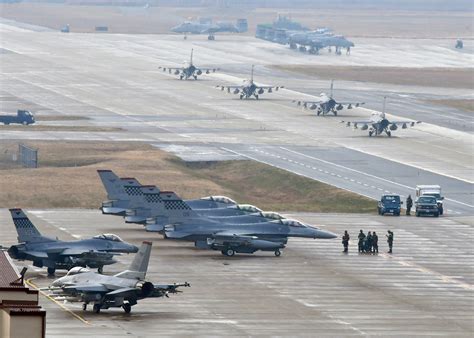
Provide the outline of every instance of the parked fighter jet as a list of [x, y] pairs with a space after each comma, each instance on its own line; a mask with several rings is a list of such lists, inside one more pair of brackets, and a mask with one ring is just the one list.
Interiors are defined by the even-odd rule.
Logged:
[[[134, 178], [120, 178], [110, 170], [98, 170], [98, 173], [106, 190], [107, 194], [108, 200], [103, 202], [101, 208], [103, 214], [126, 216], [126, 223], [135, 223], [144, 224], [151, 215], [150, 208], [144, 207], [147, 202], [141, 188], [148, 186], [143, 186]], [[223, 208], [236, 205], [236, 202], [225, 196], [208, 196], [199, 199], [185, 200], [187, 205], [194, 209], [204, 209]]]
[[397, 130], [400, 124], [403, 130], [409, 127], [413, 127], [416, 123], [417, 124], [421, 123], [421, 121], [389, 121], [385, 116], [385, 109], [386, 97], [384, 97], [383, 112], [373, 112], [369, 121], [350, 121], [346, 122], [346, 127], [353, 126], [356, 130], [361, 124], [361, 130], [368, 130], [370, 137], [374, 135], [376, 136], [380, 135], [385, 132], [389, 138], [391, 136], [391, 132]]
[[236, 94], [240, 94], [240, 99], [247, 99], [253, 97], [258, 100], [260, 95], [264, 93], [266, 89], [268, 93], [272, 93], [273, 89], [277, 92], [280, 88], [284, 88], [284, 86], [264, 86], [256, 85], [253, 78], [254, 70], [254, 65], [252, 65], [251, 72], [251, 76], [250, 80], [244, 80], [244, 84], [236, 86], [234, 85], [229, 86], [225, 85], [219, 85], [215, 88], [220, 88], [223, 92], [226, 88], [228, 93]]
[[[245, 19], [238, 19], [236, 23], [227, 22], [219, 21], [213, 24], [211, 19], [202, 19], [199, 21], [186, 21], [179, 25], [170, 29], [175, 33], [194, 34], [208, 34], [208, 40], [215, 40], [215, 33], [220, 32], [242, 33], [247, 31], [248, 27], [247, 20]], [[185, 37], [186, 40], [186, 34]]]
[[145, 279], [150, 257], [152, 243], [144, 241], [129, 268], [129, 269], [112, 276], [104, 275], [95, 273], [83, 267], [76, 267], [70, 270], [67, 275], [56, 280], [46, 290], [52, 291], [51, 296], [54, 298], [83, 303], [83, 310], [86, 310], [89, 303], [93, 303], [93, 312], [98, 313], [103, 309], [107, 309], [111, 307], [122, 307], [126, 313], [130, 313], [132, 306], [137, 304], [137, 301], [145, 298], [168, 297], [169, 293], [179, 293], [178, 287], [189, 287], [190, 283], [175, 284], [155, 284], [146, 280]]
[[40, 233], [21, 209], [10, 209], [14, 224], [17, 231], [19, 244], [11, 246], [8, 251], [11, 257], [15, 259], [33, 261], [33, 265], [39, 267], [47, 266], [48, 274], [54, 274], [56, 269], [69, 269], [76, 266], [87, 266], [91, 268], [98, 268], [100, 273], [104, 265], [108, 265], [116, 263], [112, 256], [121, 253], [129, 253], [138, 251], [137, 247], [120, 239], [118, 236], [111, 234], [104, 234], [95, 236], [91, 239], [87, 239], [74, 241], [63, 241], [42, 236]]
[[[281, 249], [285, 247], [288, 237], [327, 238], [336, 238], [335, 234], [309, 226], [298, 221], [285, 219], [262, 213], [261, 217], [255, 214], [227, 215], [223, 217], [213, 217], [212, 213], [205, 214], [201, 211], [192, 209], [173, 192], [162, 192], [151, 186], [144, 188], [147, 201], [160, 205], [160, 213], [156, 215], [153, 231], [161, 232], [169, 239], [193, 241], [198, 248], [220, 250], [224, 255], [233, 256], [236, 252], [245, 253], [253, 253], [258, 250], [274, 252], [277, 257], [281, 254]], [[236, 208], [235, 212], [243, 211]], [[259, 218], [258, 222], [252, 218]], [[265, 217], [274, 217], [273, 220]], [[223, 209], [215, 209], [220, 211]]]
[[311, 32], [298, 32], [288, 35], [288, 42], [291, 49], [298, 49], [303, 52], [307, 51], [311, 54], [318, 54], [321, 49], [325, 48], [329, 48], [329, 51], [331, 51], [331, 47], [335, 47], [336, 51], [336, 54], [341, 54], [341, 49], [346, 48], [348, 55], [350, 52], [350, 48], [354, 47], [354, 43], [348, 40], [343, 36], [333, 34], [326, 31], [315, 31]]
[[186, 80], [192, 77], [197, 81], [198, 76], [204, 74], [202, 73], [208, 74], [216, 72], [220, 68], [197, 68], [193, 63], [193, 48], [191, 51], [190, 61], [185, 63], [183, 67], [159, 67], [160, 70], [161, 68], [164, 72], [167, 71], [171, 74], [179, 75], [179, 80]]
[[317, 114], [318, 116], [322, 114], [324, 116], [332, 112], [337, 117], [337, 112], [345, 108], [347, 109], [351, 109], [354, 107], [358, 107], [366, 103], [363, 102], [357, 103], [337, 102], [333, 97], [333, 81], [331, 81], [330, 92], [329, 96], [325, 93], [321, 93], [317, 99], [313, 101], [294, 100], [298, 106], [302, 106], [304, 109], [317, 110]]

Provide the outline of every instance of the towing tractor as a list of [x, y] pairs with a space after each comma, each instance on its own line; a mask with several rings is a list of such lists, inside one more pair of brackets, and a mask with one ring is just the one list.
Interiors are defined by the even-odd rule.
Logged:
[[416, 188], [416, 197], [417, 201], [421, 196], [431, 196], [435, 198], [436, 198], [437, 207], [438, 209], [439, 215], [443, 215], [444, 210], [443, 206], [443, 202], [444, 198], [442, 195], [441, 191], [441, 187], [438, 185], [417, 185]]

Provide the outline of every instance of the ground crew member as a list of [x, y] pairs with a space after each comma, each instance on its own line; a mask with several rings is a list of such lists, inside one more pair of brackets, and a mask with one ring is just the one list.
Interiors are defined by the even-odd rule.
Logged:
[[364, 240], [366, 236], [363, 232], [363, 230], [360, 230], [360, 232], [358, 236], [358, 251], [359, 253], [364, 252]]
[[378, 237], [375, 231], [374, 230], [372, 237], [372, 243], [373, 251], [374, 253], [378, 253]]
[[372, 235], [370, 231], [369, 231], [367, 236], [366, 239], [366, 243], [365, 250], [366, 252], [370, 252], [371, 254], [372, 250]]
[[411, 209], [413, 205], [413, 201], [412, 200], [411, 195], [409, 195], [406, 200], [406, 215], [409, 216], [411, 215]]
[[388, 253], [392, 253], [392, 249], [393, 243], [394, 235], [392, 231], [388, 230], [388, 235], [386, 235], [387, 239], [387, 242], [389, 246], [389, 250]]
[[348, 248], [350, 237], [347, 231], [348, 230], [346, 230], [342, 238], [342, 243], [344, 247], [344, 251], [342, 252], [347, 253], [348, 253]]

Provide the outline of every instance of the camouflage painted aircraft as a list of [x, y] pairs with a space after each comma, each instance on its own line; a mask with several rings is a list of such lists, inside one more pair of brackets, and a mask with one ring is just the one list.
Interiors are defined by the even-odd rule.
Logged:
[[122, 307], [126, 313], [130, 313], [132, 306], [136, 305], [139, 300], [149, 298], [168, 297], [168, 294], [182, 292], [177, 289], [180, 287], [189, 287], [190, 283], [175, 284], [155, 284], [145, 279], [148, 267], [152, 244], [153, 243], [144, 241], [140, 248], [128, 270], [123, 271], [113, 276], [98, 274], [82, 267], [76, 267], [70, 270], [67, 275], [54, 281], [47, 290], [53, 292], [49, 295], [56, 299], [83, 303], [83, 310], [86, 310], [88, 304], [93, 303], [93, 312], [98, 313], [103, 309], [107, 309], [113, 307]]
[[[367, 121], [350, 121], [346, 122], [346, 126], [349, 127], [352, 125], [354, 129], [358, 129], [360, 127], [361, 130], [368, 130], [369, 137], [381, 135], [384, 133], [389, 137], [391, 137], [391, 132], [397, 130], [400, 125], [402, 129], [415, 126], [415, 124], [421, 123], [421, 121], [389, 121], [385, 115], [385, 111], [386, 97], [384, 97], [383, 110], [382, 112], [373, 112], [370, 119]], [[343, 123], [345, 121], [340, 121]]]
[[185, 63], [183, 67], [158, 67], [165, 72], [167, 71], [171, 74], [172, 73], [179, 76], [179, 80], [187, 80], [192, 77], [196, 81], [198, 77], [204, 73], [207, 74], [213, 73], [219, 70], [219, 68], [197, 68], [193, 63], [193, 48], [191, 51], [190, 61]]
[[252, 65], [251, 71], [251, 75], [250, 80], [244, 80], [244, 85], [219, 85], [215, 88], [220, 88], [223, 92], [226, 88], [228, 93], [231, 93], [236, 95], [239, 94], [240, 99], [248, 99], [252, 97], [258, 100], [259, 99], [259, 95], [264, 94], [265, 90], [269, 93], [272, 93], [273, 89], [277, 92], [280, 88], [284, 88], [284, 86], [268, 86], [262, 85], [262, 86], [255, 84], [254, 79], [254, 65]]
[[208, 34], [208, 40], [215, 40], [215, 33], [221, 32], [240, 33], [246, 32], [248, 29], [247, 19], [238, 19], [235, 24], [231, 22], [221, 21], [215, 22], [217, 23], [212, 23], [212, 20], [208, 18], [209, 19], [202, 19], [199, 21], [186, 21], [177, 26], [171, 28], [171, 32], [185, 34], [185, 40], [186, 38], [186, 34]]
[[48, 274], [54, 274], [56, 269], [69, 269], [76, 266], [87, 266], [91, 268], [97, 268], [101, 273], [104, 265], [109, 265], [115, 263], [113, 256], [122, 253], [133, 253], [138, 251], [137, 247], [129, 243], [125, 242], [116, 235], [112, 234], [105, 234], [94, 236], [93, 238], [73, 241], [63, 241], [42, 236], [37, 229], [21, 209], [10, 209], [14, 224], [17, 231], [19, 244], [11, 246], [8, 251], [11, 257], [15, 259], [33, 261], [33, 265], [39, 267], [47, 266]]
[[345, 109], [351, 109], [354, 107], [358, 107], [365, 104], [364, 102], [359, 103], [337, 102], [333, 97], [333, 81], [331, 81], [330, 92], [329, 96], [325, 93], [321, 93], [317, 99], [312, 101], [296, 100], [292, 101], [298, 105], [296, 106], [301, 106], [305, 109], [316, 110], [318, 116], [321, 115], [325, 116], [331, 113], [335, 116], [337, 116], [338, 111]]

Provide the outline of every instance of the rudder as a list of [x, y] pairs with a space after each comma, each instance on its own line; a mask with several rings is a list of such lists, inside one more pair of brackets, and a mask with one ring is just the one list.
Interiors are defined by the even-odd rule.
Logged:
[[22, 209], [10, 209], [11, 214], [18, 236], [18, 240], [21, 244], [21, 242], [37, 242], [44, 241], [46, 238], [41, 235], [41, 234], [25, 214]]

